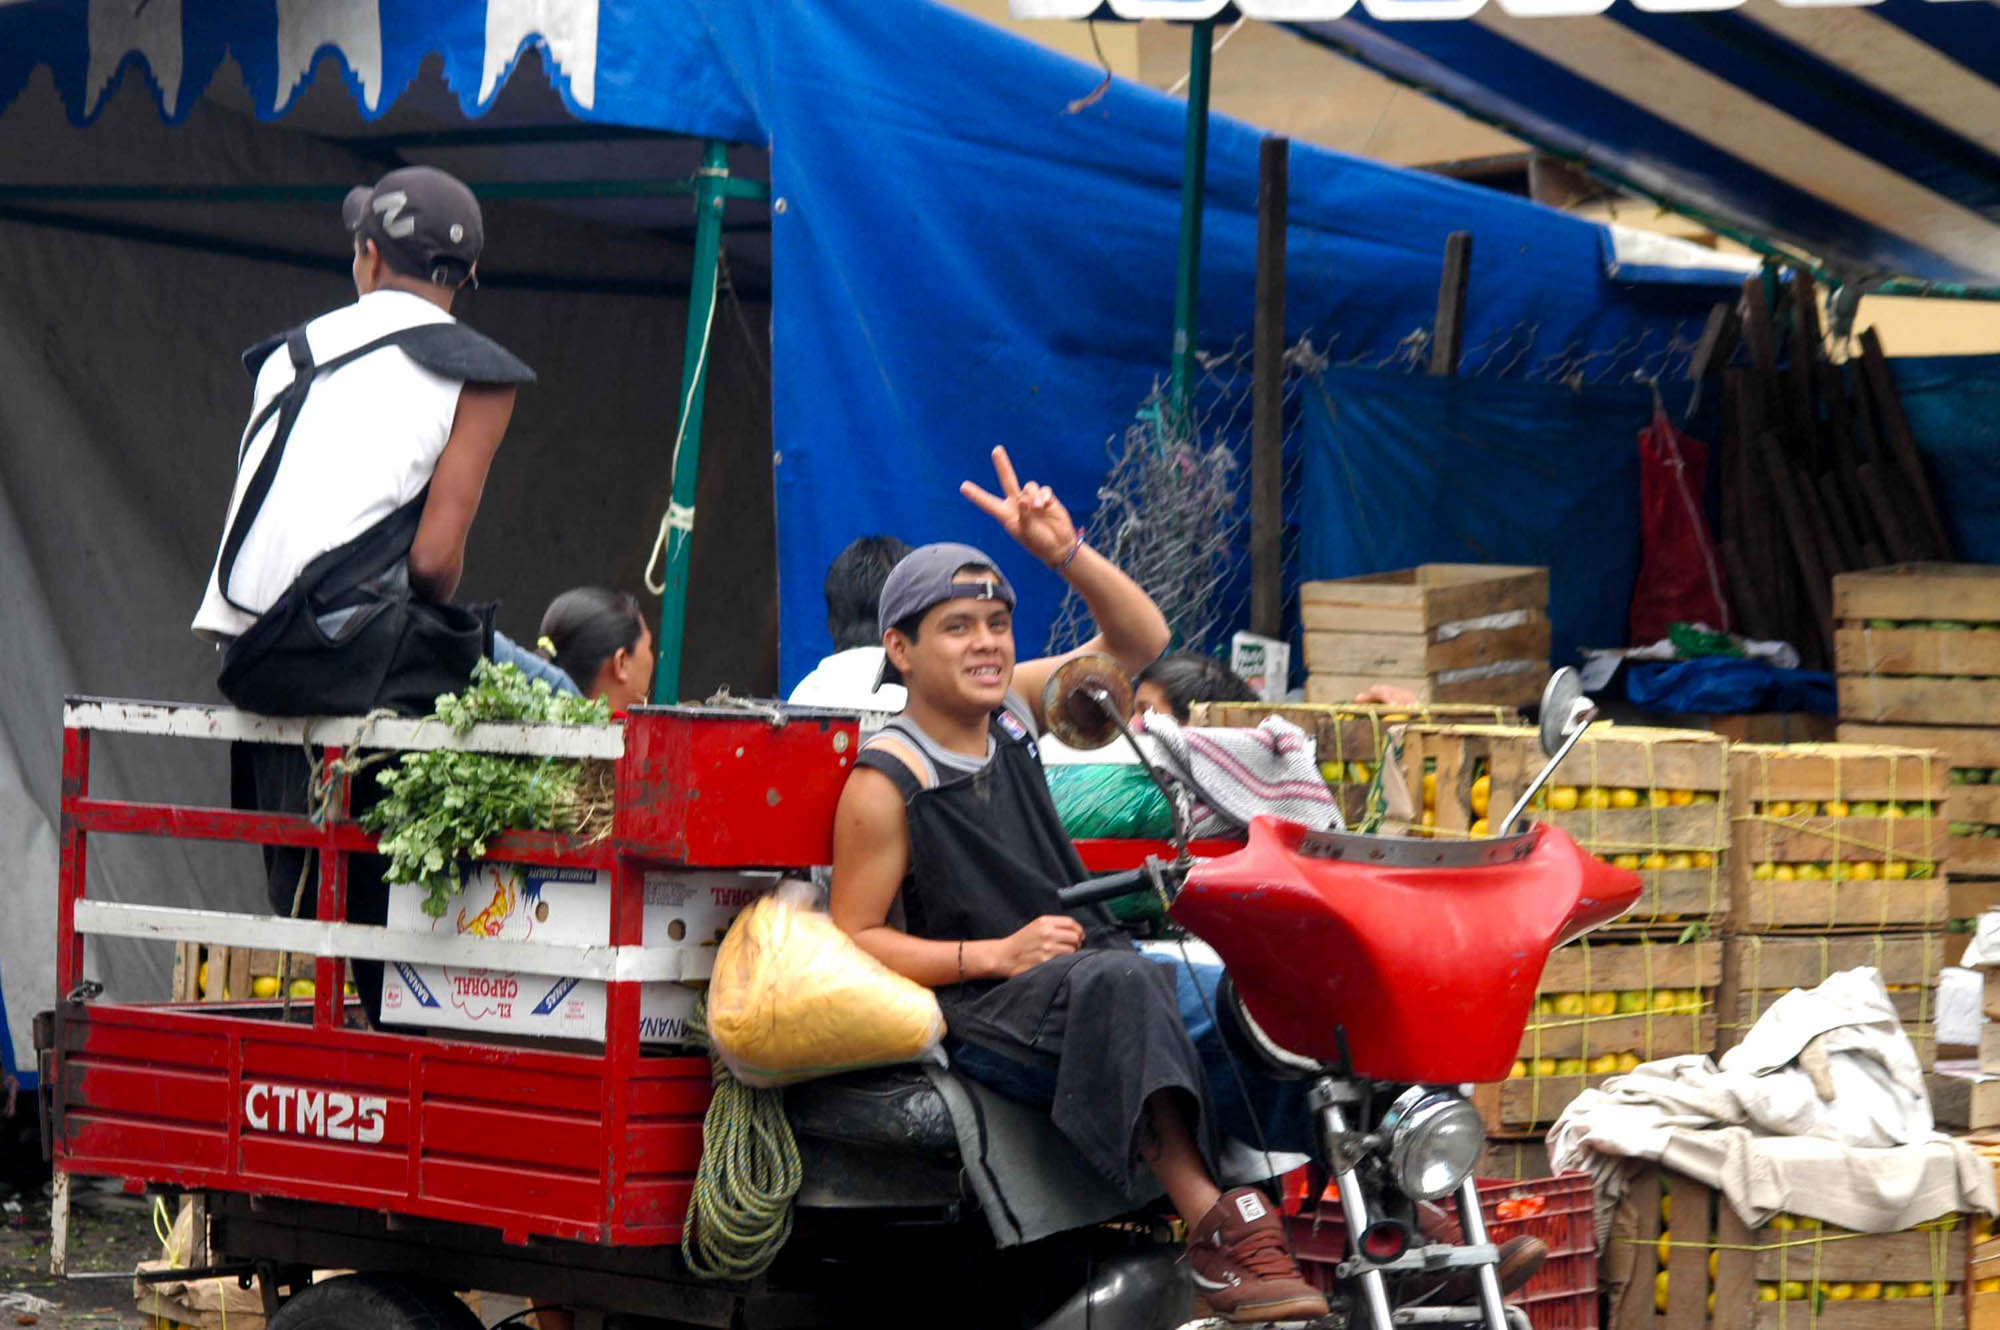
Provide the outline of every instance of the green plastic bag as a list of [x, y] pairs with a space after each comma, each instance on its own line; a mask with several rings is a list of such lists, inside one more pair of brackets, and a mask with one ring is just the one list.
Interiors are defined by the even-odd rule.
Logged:
[[1114, 838], [1165, 839], [1173, 833], [1172, 812], [1165, 798], [1138, 764], [1055, 764], [1046, 769], [1048, 784], [1065, 831], [1073, 839], [1101, 839]]

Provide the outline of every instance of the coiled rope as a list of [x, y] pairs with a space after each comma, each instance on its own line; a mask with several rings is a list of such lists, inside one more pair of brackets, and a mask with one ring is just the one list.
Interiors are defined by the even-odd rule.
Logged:
[[690, 1272], [703, 1279], [745, 1280], [761, 1274], [772, 1264], [793, 1231], [793, 1204], [802, 1182], [802, 1165], [796, 1141], [784, 1110], [782, 1090], [750, 1087], [737, 1080], [710, 1045], [706, 1022], [707, 991], [701, 993], [687, 1027], [690, 1039], [709, 1049], [714, 1092], [703, 1123], [703, 1150], [680, 1245]]

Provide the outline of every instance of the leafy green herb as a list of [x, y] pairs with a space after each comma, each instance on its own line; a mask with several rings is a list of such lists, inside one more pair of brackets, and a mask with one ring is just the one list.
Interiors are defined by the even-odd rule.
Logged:
[[[381, 834], [380, 848], [391, 860], [388, 880], [420, 886], [426, 894], [424, 909], [430, 917], [441, 917], [460, 884], [460, 861], [483, 856], [489, 839], [513, 829], [574, 833], [585, 828], [602, 803], [602, 785], [579, 760], [448, 751], [406, 753], [398, 764], [377, 775], [388, 796], [364, 815], [363, 825]], [[530, 681], [516, 666], [481, 661], [467, 690], [439, 697], [432, 717], [462, 735], [481, 722], [601, 724], [610, 720], [609, 702], [556, 694], [545, 681]]]

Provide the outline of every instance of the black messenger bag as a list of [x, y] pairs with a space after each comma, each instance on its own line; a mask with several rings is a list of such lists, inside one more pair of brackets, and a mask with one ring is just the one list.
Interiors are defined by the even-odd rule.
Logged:
[[[494, 606], [466, 607], [430, 602], [409, 585], [408, 560], [428, 494], [427, 489], [350, 541], [316, 557], [225, 652], [217, 686], [232, 705], [275, 716], [362, 714], [384, 707], [406, 715], [428, 714], [439, 694], [463, 689], [478, 661], [491, 653]], [[523, 382], [533, 373], [498, 345], [456, 324], [430, 324], [393, 332], [321, 364], [314, 364], [303, 327], [285, 336], [296, 378], [253, 423], [246, 437], [253, 437], [273, 410], [278, 416], [274, 436], [247, 488], [220, 553], [217, 582], [225, 599], [240, 548], [267, 497], [307, 393], [318, 376], [387, 346], [400, 347], [421, 365], [472, 382]]]

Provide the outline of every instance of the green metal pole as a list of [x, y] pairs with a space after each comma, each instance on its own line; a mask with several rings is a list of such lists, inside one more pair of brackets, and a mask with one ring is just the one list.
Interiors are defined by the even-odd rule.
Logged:
[[656, 646], [657, 658], [653, 695], [655, 703], [671, 703], [679, 699], [689, 568], [699, 465], [701, 427], [717, 288], [723, 213], [728, 181], [727, 148], [718, 141], [704, 143], [702, 163], [696, 177], [696, 230], [679, 415], [672, 465], [672, 491], [663, 574], [664, 588]]
[[1171, 379], [1172, 408], [1177, 422], [1184, 427], [1191, 418], [1202, 221], [1205, 190], [1213, 22], [1205, 19], [1192, 25], [1187, 102]]

